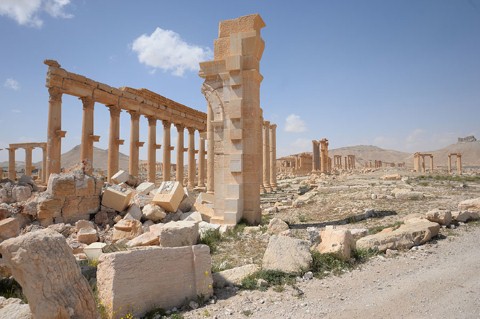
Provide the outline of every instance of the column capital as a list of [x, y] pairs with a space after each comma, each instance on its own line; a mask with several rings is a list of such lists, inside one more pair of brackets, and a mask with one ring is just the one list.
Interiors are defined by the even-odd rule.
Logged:
[[195, 130], [195, 128], [189, 127], [187, 129], [189, 133], [190, 134], [194, 134]]
[[88, 96], [84, 96], [86, 97], [80, 97], [79, 100], [81, 100], [83, 105], [83, 108], [86, 109], [93, 109], [95, 101], [94, 101], [92, 97]]
[[168, 128], [171, 126], [171, 122], [167, 120], [162, 120], [162, 123], [164, 127], [165, 128], [169, 127]]
[[177, 129], [178, 132], [180, 132], [184, 130], [185, 128], [186, 127], [182, 124], [174, 124]]
[[277, 128], [277, 124], [271, 124], [270, 127], [270, 129], [275, 130]]
[[155, 125], [156, 125], [157, 120], [156, 118], [151, 116], [147, 116], [148, 123], [150, 126]]
[[61, 89], [56, 87], [50, 87], [48, 88], [49, 94], [49, 101], [60, 101], [61, 103], [62, 95], [63, 93]]
[[122, 110], [117, 106], [115, 105], [107, 105], [107, 106], [109, 109], [111, 115], [114, 116], [119, 116]]
[[270, 124], [270, 121], [263, 121], [263, 126], [266, 126], [264, 127], [269, 128]]
[[133, 111], [129, 110], [131, 111], [127, 111], [130, 115], [131, 116], [131, 120], [139, 120], [140, 116], [140, 113], [137, 111]]

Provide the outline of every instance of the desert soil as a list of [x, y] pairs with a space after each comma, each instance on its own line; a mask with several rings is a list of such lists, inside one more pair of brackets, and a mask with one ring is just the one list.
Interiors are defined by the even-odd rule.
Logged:
[[217, 302], [184, 314], [185, 318], [334, 318], [480, 318], [480, 250], [478, 246], [480, 235], [480, 226], [476, 224], [461, 226], [444, 239], [436, 240], [393, 257], [377, 256], [358, 268], [339, 276], [332, 276], [322, 279], [314, 279], [297, 283], [296, 287], [286, 286], [284, 292], [276, 292], [271, 289], [267, 291], [236, 291], [236, 288], [229, 288], [217, 293], [219, 297]]

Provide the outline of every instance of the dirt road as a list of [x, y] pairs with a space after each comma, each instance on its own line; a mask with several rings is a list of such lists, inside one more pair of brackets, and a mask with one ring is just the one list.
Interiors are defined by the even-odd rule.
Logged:
[[234, 296], [185, 314], [186, 318], [310, 318], [480, 318], [480, 227], [477, 225], [455, 230], [448, 238], [436, 241], [390, 258], [379, 256], [365, 264], [359, 269], [354, 270], [339, 277], [330, 277], [320, 280], [315, 279], [296, 285], [304, 293], [299, 296], [298, 290], [288, 286], [284, 292], [241, 291]]

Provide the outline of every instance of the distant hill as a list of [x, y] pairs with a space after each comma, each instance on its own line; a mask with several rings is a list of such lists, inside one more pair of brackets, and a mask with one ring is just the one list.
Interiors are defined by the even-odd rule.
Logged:
[[[480, 141], [475, 141], [473, 142], [461, 142], [454, 144], [449, 145], [441, 149], [434, 151], [420, 151], [423, 153], [429, 153], [433, 154], [434, 158], [434, 166], [440, 166], [445, 167], [447, 166], [448, 156], [449, 153], [462, 153], [462, 165], [465, 167], [469, 166], [472, 167], [480, 167]], [[406, 160], [413, 165], [413, 153]], [[455, 165], [453, 159], [452, 160], [452, 165]]]
[[410, 154], [409, 153], [392, 150], [386, 150], [376, 146], [370, 145], [359, 145], [357, 146], [352, 146], [329, 150], [329, 156], [332, 157], [335, 155], [342, 155], [342, 157], [349, 155], [355, 155], [356, 162], [362, 165], [366, 162], [372, 161], [379, 160], [383, 162], [394, 163], [401, 163], [406, 161]]

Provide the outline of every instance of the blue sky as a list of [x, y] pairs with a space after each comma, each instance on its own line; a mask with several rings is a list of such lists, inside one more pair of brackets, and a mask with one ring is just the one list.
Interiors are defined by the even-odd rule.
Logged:
[[[267, 1], [172, 1], [0, 0], [0, 38], [2, 42], [0, 53], [0, 149], [11, 143], [46, 141], [48, 97], [45, 81], [47, 68], [43, 63], [44, 59], [55, 59], [66, 69], [113, 86], [144, 87], [191, 107], [206, 111], [206, 102], [200, 90], [202, 80], [198, 75], [198, 60], [210, 59], [219, 21], [259, 12], [266, 24], [261, 34], [267, 44], [261, 63], [261, 72], [264, 77], [261, 88], [261, 102], [265, 118], [278, 124], [277, 135], [278, 156], [311, 150], [311, 140], [328, 137], [331, 148], [363, 144], [409, 152], [434, 150], [455, 142], [457, 137], [480, 133], [480, 0], [433, 0]], [[62, 144], [62, 153], [80, 143], [82, 105], [78, 99], [64, 95], [62, 122], [67, 135]], [[109, 119], [107, 108], [97, 103], [95, 109], [95, 133], [102, 138], [95, 146], [107, 148]], [[129, 115], [123, 111], [121, 118], [121, 138], [126, 139], [121, 151], [127, 155], [130, 124]], [[147, 141], [147, 120], [141, 119], [141, 140]], [[34, 160], [41, 160], [41, 150], [35, 150]], [[0, 161], [8, 160], [7, 152], [0, 152]], [[146, 148], [141, 149], [141, 158], [146, 159]], [[161, 141], [162, 133], [159, 124], [157, 140]], [[17, 152], [17, 160], [23, 160], [24, 155]], [[161, 150], [156, 157], [161, 160]]]

